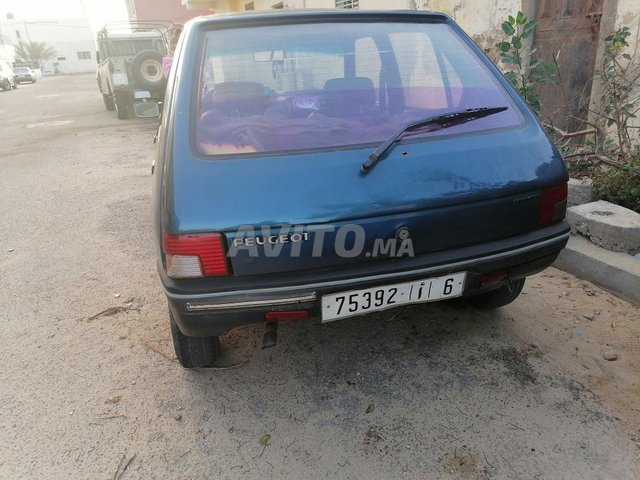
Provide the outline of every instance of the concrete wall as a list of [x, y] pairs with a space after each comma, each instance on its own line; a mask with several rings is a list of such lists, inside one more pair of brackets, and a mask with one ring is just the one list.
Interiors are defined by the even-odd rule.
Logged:
[[[359, 0], [360, 9], [415, 9], [442, 12], [452, 17], [478, 43], [485, 49], [493, 48], [494, 44], [502, 39], [501, 23], [510, 15], [514, 15], [521, 9], [528, 17], [533, 18], [535, 11], [535, 0], [475, 0], [471, 2], [463, 0]], [[290, 8], [335, 8], [335, 0], [286, 0], [285, 4]], [[255, 9], [268, 9], [280, 0], [254, 0]], [[244, 10], [244, 4], [250, 0], [228, 0], [229, 10], [237, 9]], [[220, 0], [215, 3], [222, 6], [225, 2]]]
[[[640, 69], [640, 5], [638, 0], [604, 0], [603, 16], [601, 20], [600, 33], [601, 39], [596, 59], [596, 69], [600, 69], [602, 64], [602, 57], [605, 49], [604, 38], [617, 29], [623, 27], [629, 27], [631, 35], [627, 40], [630, 46], [627, 51], [632, 57], [630, 69]], [[593, 83], [591, 95], [591, 110], [597, 112], [601, 110], [601, 104], [600, 100], [602, 89], [597, 77], [595, 77]], [[638, 141], [640, 134], [640, 129], [631, 129], [632, 136]], [[630, 123], [634, 126], [640, 126], [640, 119], [635, 119]], [[593, 113], [589, 116], [591, 121], [595, 121], [596, 117]], [[640, 94], [638, 91], [636, 95]]]
[[[632, 61], [632, 68], [635, 69], [635, 74], [639, 74], [640, 64], [640, 3], [636, 0], [617, 0], [617, 7], [615, 25], [615, 29], [626, 26], [630, 28], [631, 34], [628, 40], [630, 46], [628, 52], [633, 56]], [[640, 137], [640, 129], [631, 129], [632, 136], [637, 141]], [[640, 119], [637, 118], [632, 120], [632, 126], [640, 126]], [[635, 91], [636, 95], [640, 94], [640, 88]]]
[[418, 8], [433, 11], [445, 13], [454, 19], [476, 43], [488, 53], [492, 52], [496, 43], [502, 40], [503, 34], [501, 27], [502, 22], [507, 19], [509, 15], [514, 15], [519, 11], [523, 11], [527, 17], [533, 18], [535, 14], [535, 0], [474, 0], [473, 2], [461, 0], [414, 0]]
[[[4, 35], [9, 35], [11, 44], [18, 45], [20, 41], [44, 42], [56, 50], [57, 56], [42, 67], [44, 72], [67, 74], [93, 72], [96, 68], [96, 48], [93, 31], [87, 18], [63, 18], [61, 19], [31, 21], [27, 19], [6, 20], [0, 23], [0, 28]], [[88, 52], [89, 58], [79, 58], [78, 52]]]
[[445, 13], [452, 17], [470, 36], [489, 35], [495, 36], [496, 33], [501, 31], [500, 25], [509, 15], [513, 15], [522, 9], [522, 0], [475, 0], [472, 2], [461, 0], [426, 0], [424, 9]]
[[[480, 35], [499, 30], [501, 22], [509, 15], [513, 14], [529, 4], [534, 4], [536, 0], [474, 0], [473, 2], [461, 0], [359, 0], [359, 8], [364, 10], [413, 9], [437, 11], [446, 13], [455, 18], [472, 35]], [[270, 9], [275, 4], [283, 1], [286, 8], [335, 8], [335, 0], [254, 0], [255, 10]], [[183, 5], [187, 5], [190, 8], [210, 8], [219, 13], [244, 10], [244, 5], [251, 0], [181, 0]], [[130, 2], [135, 0], [126, 0]]]
[[616, 18], [615, 22], [616, 28], [619, 27], [628, 26], [632, 33], [628, 40], [633, 50], [637, 50], [640, 45], [640, 3], [636, 0], [617, 0]]
[[[372, 10], [376, 10], [381, 9], [381, 10], [398, 9], [407, 9], [411, 7], [411, 2], [406, 0], [359, 0], [360, 9]], [[335, 1], [333, 3], [335, 6]]]
[[190, 19], [202, 15], [209, 15], [211, 12], [207, 9], [188, 9], [176, 0], [129, 0], [126, 2], [129, 15], [131, 20], [145, 21], [156, 20], [168, 20], [177, 23], [183, 24]]
[[[273, 5], [283, 1], [287, 8], [309, 8], [330, 9], [335, 8], [335, 0], [254, 0], [255, 10], [270, 9]], [[387, 9], [407, 9], [411, 0], [359, 0], [360, 9], [366, 10]], [[251, 0], [239, 0], [239, 8], [244, 11], [244, 4]]]

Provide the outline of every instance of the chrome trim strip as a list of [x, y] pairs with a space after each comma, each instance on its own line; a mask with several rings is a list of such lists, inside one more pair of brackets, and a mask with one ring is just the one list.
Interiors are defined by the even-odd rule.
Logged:
[[[534, 250], [569, 238], [571, 232], [550, 238], [546, 240], [522, 247], [494, 254], [476, 258], [408, 271], [397, 272], [333, 281], [329, 281], [310, 284], [281, 287], [202, 294], [188, 295], [165, 293], [168, 297], [175, 300], [190, 301], [205, 300], [214, 301], [218, 298], [226, 303], [210, 304], [208, 310], [218, 309], [217, 305], [228, 305], [224, 308], [242, 308], [246, 303], [263, 302], [262, 305], [275, 305], [274, 301], [285, 300], [285, 298], [277, 297], [271, 300], [267, 299], [263, 300], [233, 302], [232, 299], [247, 297], [251, 298], [268, 296], [270, 294], [279, 294], [296, 292], [331, 286], [353, 285], [360, 283], [419, 275], [441, 270], [465, 268], [485, 261], [498, 259]], [[315, 299], [315, 291], [309, 294], [313, 294]], [[239, 307], [234, 307], [234, 305], [242, 305]]]
[[196, 304], [186, 303], [187, 310], [192, 312], [214, 310], [222, 310], [257, 307], [268, 306], [275, 306], [312, 302], [316, 300], [316, 293], [314, 292], [307, 295], [296, 297], [280, 298], [260, 300], [226, 303], [204, 304]]

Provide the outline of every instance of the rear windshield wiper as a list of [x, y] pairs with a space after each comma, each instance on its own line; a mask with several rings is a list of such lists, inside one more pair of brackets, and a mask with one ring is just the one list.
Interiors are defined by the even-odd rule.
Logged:
[[488, 116], [507, 110], [507, 106], [499, 107], [483, 107], [464, 110], [435, 116], [414, 122], [403, 127], [395, 133], [387, 140], [378, 147], [361, 166], [361, 173], [368, 173], [400, 136], [409, 131], [416, 128], [434, 125], [440, 129], [444, 129]]

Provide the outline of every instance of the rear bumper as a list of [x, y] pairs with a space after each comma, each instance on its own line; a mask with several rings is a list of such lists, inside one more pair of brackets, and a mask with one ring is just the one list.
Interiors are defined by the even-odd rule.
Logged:
[[151, 101], [162, 102], [164, 98], [164, 90], [150, 89], [136, 88], [132, 86], [125, 86], [123, 87], [115, 87], [113, 94], [116, 100], [132, 103], [136, 101], [140, 101], [136, 98], [136, 92], [148, 92], [150, 96], [147, 98]]
[[178, 325], [183, 333], [194, 336], [220, 335], [238, 326], [264, 321], [264, 313], [275, 310], [310, 310], [313, 315], [318, 315], [321, 295], [354, 289], [407, 281], [467, 270], [468, 274], [463, 296], [481, 293], [480, 277], [489, 273], [506, 270], [510, 279], [521, 278], [538, 272], [551, 265], [569, 239], [569, 228], [565, 221], [551, 227], [515, 237], [485, 244], [438, 252], [413, 258], [368, 265], [359, 265], [338, 273], [330, 271], [307, 274], [280, 276], [248, 280], [230, 278], [222, 291], [208, 291], [198, 282], [188, 285], [180, 285], [160, 273], [171, 310]]

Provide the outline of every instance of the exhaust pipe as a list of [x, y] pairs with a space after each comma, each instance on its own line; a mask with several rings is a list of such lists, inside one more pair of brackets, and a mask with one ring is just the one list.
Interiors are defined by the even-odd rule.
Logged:
[[262, 349], [270, 348], [276, 346], [277, 342], [277, 332], [278, 322], [267, 322], [265, 330], [263, 337]]

